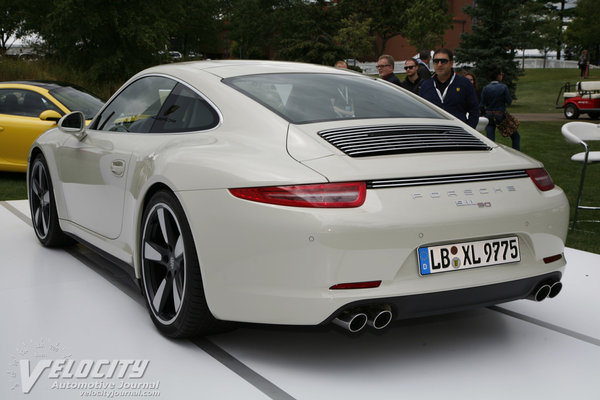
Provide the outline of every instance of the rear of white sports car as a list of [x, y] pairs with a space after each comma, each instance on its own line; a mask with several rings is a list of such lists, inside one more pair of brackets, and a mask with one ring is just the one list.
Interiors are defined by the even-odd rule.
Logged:
[[[358, 93], [344, 74], [335, 85], [340, 96], [332, 94], [324, 103], [316, 87], [338, 79], [337, 75], [310, 76], [312, 95], [294, 105], [294, 90], [307, 75], [258, 75], [245, 77], [223, 74], [227, 90], [234, 88], [288, 120], [287, 133], [277, 132], [271, 136], [285, 141], [278, 153], [264, 154], [266, 167], [249, 163], [248, 174], [264, 176], [259, 182], [230, 187], [226, 190], [180, 191], [184, 204], [210, 205], [210, 212], [188, 212], [196, 244], [208, 306], [216, 319], [281, 324], [310, 325], [334, 322], [356, 332], [367, 323], [382, 329], [390, 320], [422, 316], [496, 304], [523, 298], [541, 299], [557, 296], [565, 263], [563, 251], [568, 226], [569, 206], [563, 191], [555, 186], [541, 164], [521, 153], [499, 146], [465, 125], [401, 91], [402, 102], [379, 114], [370, 109], [361, 115], [361, 100], [367, 109], [374, 101], [367, 92]], [[398, 90], [385, 85], [381, 96], [394, 96]], [[229, 111], [225, 105], [221, 109], [226, 129]], [[395, 117], [395, 108], [405, 108], [406, 116]], [[294, 166], [285, 171], [276, 168], [287, 162]], [[265, 93], [265, 82], [270, 82], [273, 93]], [[265, 140], [267, 133], [254, 132]], [[264, 151], [257, 142], [257, 155]], [[385, 84], [369, 81], [366, 86]], [[299, 172], [286, 179], [291, 170]]]

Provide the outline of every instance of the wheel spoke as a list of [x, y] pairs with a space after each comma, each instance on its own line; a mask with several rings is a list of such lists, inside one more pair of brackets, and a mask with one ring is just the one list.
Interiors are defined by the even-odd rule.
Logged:
[[180, 259], [183, 256], [184, 250], [183, 235], [179, 234], [175, 247], [173, 251], [173, 255], [176, 259]]
[[165, 216], [164, 208], [159, 208], [157, 211], [157, 216], [161, 232], [164, 240], [167, 245], [169, 244], [169, 238], [167, 224]]
[[43, 191], [42, 183], [43, 181], [43, 168], [40, 166], [38, 166], [37, 172], [38, 178], [37, 180], [40, 186], [40, 191]]
[[42, 213], [41, 206], [38, 206], [34, 211], [33, 221], [34, 221], [35, 226], [39, 228], [42, 225], [40, 225], [42, 217], [41, 215]]
[[34, 178], [33, 180], [32, 178], [32, 192], [38, 199], [42, 196], [40, 194], [41, 190], [39, 182], [39, 180]]
[[49, 223], [48, 218], [49, 220], [49, 215], [47, 212], [47, 208], [46, 206], [42, 206], [40, 207], [41, 211], [42, 227], [42, 228], [44, 235], [48, 232], [49, 228]]
[[153, 301], [152, 301], [154, 309], [158, 312], [159, 314], [162, 309], [164, 305], [165, 297], [165, 290], [167, 286], [167, 278], [165, 277], [161, 282], [155, 294]]
[[181, 292], [178, 283], [178, 279], [173, 279], [172, 285], [173, 299], [174, 307], [175, 311], [178, 311], [181, 304], [181, 298], [180, 294]]
[[163, 260], [163, 255], [167, 254], [166, 253], [165, 249], [164, 249], [153, 243], [147, 242], [147, 240], [144, 244], [144, 258], [151, 261], [155, 261], [159, 262]]
[[44, 207], [50, 203], [50, 192], [51, 191], [47, 190], [43, 193], [41, 200]]

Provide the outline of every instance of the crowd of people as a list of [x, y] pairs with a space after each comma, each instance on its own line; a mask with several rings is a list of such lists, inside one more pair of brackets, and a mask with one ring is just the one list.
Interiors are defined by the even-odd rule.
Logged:
[[[506, 117], [506, 106], [513, 102], [507, 86], [502, 83], [502, 70], [496, 66], [489, 66], [489, 77], [490, 83], [480, 91], [476, 82], [475, 75], [469, 71], [459, 74], [455, 72], [453, 51], [443, 48], [435, 50], [432, 61], [429, 49], [421, 51], [418, 58], [408, 58], [403, 65], [406, 72], [405, 80], [401, 81], [394, 73], [394, 60], [392, 56], [386, 54], [379, 57], [377, 64], [378, 73], [380, 78], [397, 85], [418, 95], [436, 105], [476, 129], [480, 115], [484, 115], [489, 122], [486, 128], [486, 136], [491, 140], [495, 141], [495, 134], [496, 128]], [[520, 136], [517, 130], [511, 135], [512, 147], [520, 151]], [[334, 65], [339, 68], [347, 68], [347, 64], [341, 60]], [[431, 61], [433, 65], [433, 72], [429, 67]]]

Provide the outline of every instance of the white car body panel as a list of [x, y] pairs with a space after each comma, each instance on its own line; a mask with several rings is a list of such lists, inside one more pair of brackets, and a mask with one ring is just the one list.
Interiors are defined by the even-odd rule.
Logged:
[[[134, 76], [125, 86], [144, 76], [171, 76], [196, 89], [217, 108], [220, 120], [217, 127], [203, 131], [165, 134], [115, 133], [88, 128], [82, 141], [56, 128], [39, 137], [31, 152], [42, 152], [48, 163], [62, 230], [130, 265], [140, 278], [140, 232], [146, 197], [159, 187], [174, 193], [191, 227], [209, 309], [217, 319], [248, 322], [307, 325], [321, 324], [349, 303], [465, 289], [551, 274], [564, 270], [564, 258], [547, 263], [542, 259], [562, 254], [568, 225], [569, 205], [560, 187], [541, 192], [528, 177], [499, 180], [385, 188], [368, 188], [365, 204], [357, 208], [325, 209], [281, 206], [244, 200], [233, 196], [228, 189], [237, 188], [456, 175], [475, 172], [525, 170], [543, 167], [538, 161], [494, 143], [454, 118], [424, 119], [408, 118], [351, 119], [294, 124], [223, 82], [222, 78], [244, 75], [285, 72], [355, 74], [320, 66], [289, 63], [212, 61], [154, 67]], [[490, 149], [483, 151], [467, 152], [455, 151], [399, 154], [354, 158], [347, 155], [317, 135], [321, 130], [343, 127], [422, 124], [452, 126], [473, 134]], [[416, 250], [419, 246], [459, 242], [516, 235], [520, 240], [521, 262], [420, 277]], [[381, 281], [381, 287], [357, 290], [329, 290], [335, 283]]]

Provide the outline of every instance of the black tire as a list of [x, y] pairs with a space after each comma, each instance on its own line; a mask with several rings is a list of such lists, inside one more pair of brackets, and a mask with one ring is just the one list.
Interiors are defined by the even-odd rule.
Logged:
[[580, 113], [579, 110], [575, 104], [570, 103], [565, 106], [564, 110], [564, 114], [567, 119], [576, 119], [578, 118]]
[[44, 157], [39, 153], [34, 159], [30, 165], [28, 194], [32, 224], [36, 235], [38, 239], [44, 246], [51, 247], [59, 247], [71, 245], [76, 242], [64, 233], [60, 228], [53, 189], [48, 167]]
[[191, 231], [182, 208], [174, 196], [170, 192], [162, 191], [154, 194], [144, 210], [141, 228], [140, 255], [142, 278], [142, 286], [147, 307], [155, 326], [166, 336], [173, 338], [184, 338], [195, 337], [218, 332], [231, 328], [231, 324], [215, 319], [211, 313], [206, 302], [200, 268]]

